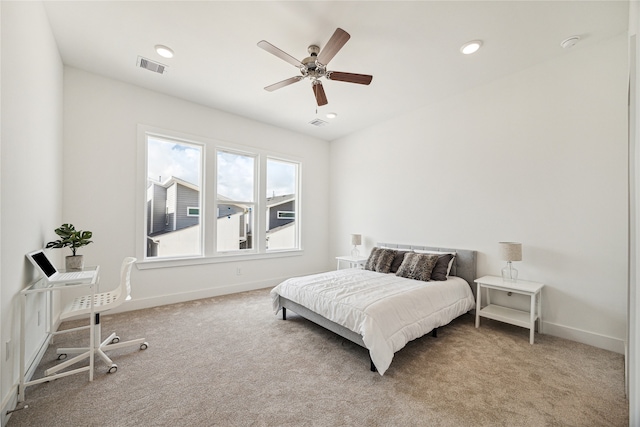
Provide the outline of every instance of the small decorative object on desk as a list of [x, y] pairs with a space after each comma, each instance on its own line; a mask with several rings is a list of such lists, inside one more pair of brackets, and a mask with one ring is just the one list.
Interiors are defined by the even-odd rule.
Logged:
[[65, 257], [65, 269], [68, 271], [80, 271], [83, 269], [84, 265], [83, 255], [76, 255], [76, 250], [93, 242], [90, 240], [92, 236], [92, 231], [86, 231], [76, 230], [72, 224], [64, 224], [53, 231], [60, 237], [60, 239], [46, 243], [46, 248], [61, 248], [68, 247], [72, 250], [72, 255]]
[[361, 245], [361, 239], [362, 239], [360, 234], [352, 234], [351, 237], [352, 245], [355, 245], [354, 246], [351, 252], [351, 256], [354, 257], [359, 257], [360, 253], [359, 254], [358, 246]]
[[501, 259], [507, 261], [507, 265], [502, 269], [502, 276], [503, 280], [513, 282], [517, 281], [518, 276], [518, 272], [512, 265], [512, 261], [522, 261], [522, 247], [521, 243], [511, 242], [499, 242]]

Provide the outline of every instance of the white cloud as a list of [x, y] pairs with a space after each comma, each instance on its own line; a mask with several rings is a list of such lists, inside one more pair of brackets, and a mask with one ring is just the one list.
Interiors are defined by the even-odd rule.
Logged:
[[171, 142], [150, 138], [148, 140], [148, 161], [147, 166], [148, 174], [148, 178], [161, 181], [163, 182], [172, 176], [200, 186], [201, 150], [199, 147], [191, 145]]
[[267, 197], [286, 195], [295, 193], [296, 183], [296, 164], [273, 160], [267, 160]]
[[[155, 180], [164, 181], [172, 176], [200, 186], [202, 149], [198, 146], [149, 138], [148, 143], [148, 178]], [[254, 202], [255, 165], [255, 157], [220, 151], [217, 156], [217, 187], [218, 194], [236, 201]], [[297, 164], [284, 161], [269, 159], [267, 163], [267, 197], [278, 196], [296, 193]]]
[[255, 158], [248, 156], [225, 152], [218, 152], [217, 161], [217, 176], [218, 194], [236, 201], [254, 202], [254, 170]]

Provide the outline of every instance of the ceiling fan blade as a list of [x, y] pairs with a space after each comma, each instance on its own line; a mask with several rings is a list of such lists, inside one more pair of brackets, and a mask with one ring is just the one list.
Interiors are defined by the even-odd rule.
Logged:
[[330, 71], [332, 72], [328, 72], [326, 77], [330, 80], [340, 81], [359, 84], [368, 85], [371, 83], [373, 76], [369, 75], [341, 72], [336, 72]]
[[264, 88], [266, 90], [271, 92], [281, 88], [297, 82], [303, 79], [303, 77], [301, 76], [296, 76], [279, 82], [268, 86]]
[[297, 67], [303, 67], [303, 65], [300, 61], [283, 51], [263, 39], [262, 41], [258, 42], [257, 46], [274, 55]]
[[328, 104], [328, 103], [325, 92], [322, 85], [320, 81], [315, 81], [312, 85], [312, 87], [317, 103], [318, 106], [322, 106]]
[[338, 27], [325, 46], [317, 56], [317, 62], [321, 64], [326, 66], [329, 62], [346, 43], [350, 39], [350, 35], [347, 32]]

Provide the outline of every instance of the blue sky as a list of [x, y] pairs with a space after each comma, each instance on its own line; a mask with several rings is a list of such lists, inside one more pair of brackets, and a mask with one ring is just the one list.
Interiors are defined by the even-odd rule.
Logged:
[[[148, 160], [148, 178], [163, 181], [173, 176], [194, 184], [199, 185], [200, 180], [201, 150], [200, 146], [165, 141], [149, 137], [147, 154]], [[254, 158], [232, 153], [220, 152], [218, 156], [218, 193], [237, 201], [252, 201]], [[269, 159], [267, 163], [267, 196], [290, 194], [294, 193], [295, 185], [296, 168], [294, 164]]]

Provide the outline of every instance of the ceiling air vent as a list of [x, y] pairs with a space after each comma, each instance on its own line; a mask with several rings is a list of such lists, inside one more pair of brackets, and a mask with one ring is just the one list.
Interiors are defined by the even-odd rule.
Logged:
[[317, 118], [309, 122], [309, 124], [319, 127], [325, 126], [329, 124], [328, 122], [327, 122]]
[[156, 73], [163, 74], [167, 72], [167, 66], [163, 64], [155, 62], [151, 60], [138, 56], [137, 62], [137, 66], [139, 67]]

